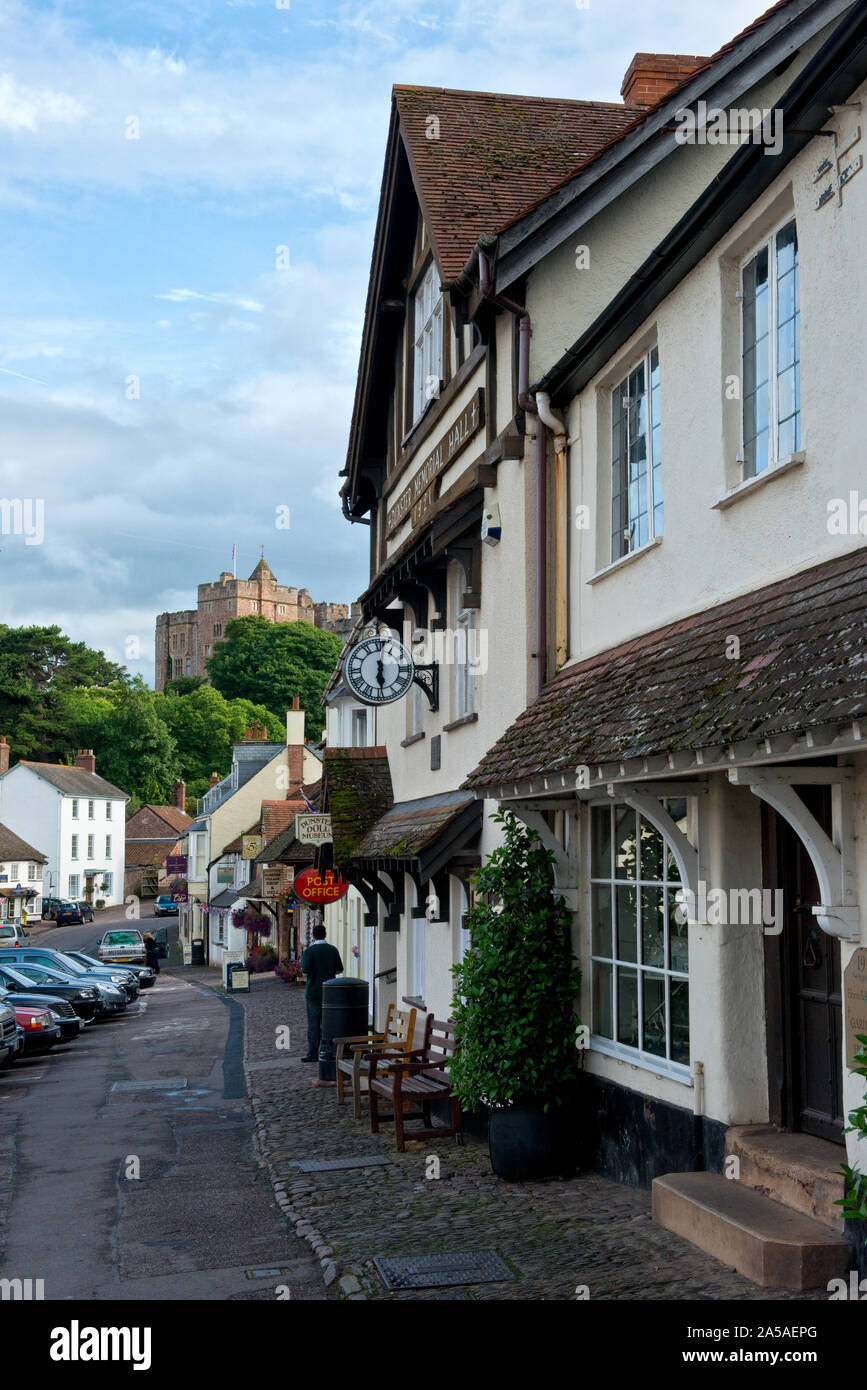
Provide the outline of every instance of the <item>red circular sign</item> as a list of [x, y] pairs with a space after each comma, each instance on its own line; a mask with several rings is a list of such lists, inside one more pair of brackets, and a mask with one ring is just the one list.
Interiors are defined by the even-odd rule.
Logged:
[[331, 870], [322, 875], [316, 868], [308, 868], [295, 876], [293, 889], [295, 896], [306, 903], [315, 904], [326, 904], [340, 899], [346, 894], [350, 885]]

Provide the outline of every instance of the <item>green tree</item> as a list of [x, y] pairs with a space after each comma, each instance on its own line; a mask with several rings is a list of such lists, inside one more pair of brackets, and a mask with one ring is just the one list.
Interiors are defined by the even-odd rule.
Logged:
[[223, 776], [230, 770], [232, 745], [243, 740], [246, 729], [256, 721], [265, 725], [272, 740], [282, 742], [285, 738], [285, 722], [263, 706], [244, 699], [226, 700], [218, 690], [206, 685], [201, 685], [188, 694], [158, 694], [154, 696], [155, 711], [171, 734], [176, 744], [179, 774], [187, 784], [188, 793], [194, 796], [203, 795], [213, 770]]
[[142, 802], [164, 804], [170, 800], [172, 784], [179, 770], [175, 740], [155, 709], [154, 693], [137, 677], [129, 683], [117, 681], [106, 687], [83, 688], [69, 693], [65, 701], [68, 720], [73, 736], [73, 747], [86, 746], [95, 749], [98, 773], [124, 791], [141, 798]]
[[166, 681], [164, 685], [164, 694], [172, 693], [180, 695], [187, 695], [206, 684], [202, 676], [189, 675], [175, 678]]
[[35, 625], [14, 628], [0, 624], [0, 732], [5, 733], [12, 748], [13, 757], [49, 761], [62, 760], [68, 753], [73, 741], [67, 718], [66, 696], [74, 689], [128, 682], [130, 678], [125, 669], [109, 661], [102, 653], [70, 640], [57, 626], [43, 627]]
[[308, 738], [320, 737], [324, 723], [324, 712], [320, 704], [322, 694], [338, 660], [343, 644], [339, 635], [304, 622], [272, 623], [260, 616], [247, 616], [227, 621], [224, 640], [217, 644], [207, 664], [211, 684], [228, 699], [247, 698], [281, 715], [290, 707], [294, 696], [298, 696], [305, 711], [305, 733]]

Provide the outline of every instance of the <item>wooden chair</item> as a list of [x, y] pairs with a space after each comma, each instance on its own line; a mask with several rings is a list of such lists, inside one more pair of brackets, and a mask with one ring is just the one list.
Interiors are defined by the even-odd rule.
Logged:
[[[387, 1055], [371, 1054], [368, 1078], [368, 1089], [372, 1132], [379, 1132], [379, 1100], [384, 1099], [393, 1105], [396, 1147], [405, 1152], [406, 1139], [424, 1139], [454, 1136], [457, 1143], [463, 1143], [460, 1100], [453, 1094], [448, 1070], [456, 1051], [454, 1021], [435, 1020], [431, 1015], [426, 1049], [412, 1052], [405, 1060], [390, 1060]], [[431, 1116], [432, 1101], [449, 1099], [451, 1124], [434, 1126]], [[424, 1128], [405, 1131], [405, 1121], [418, 1118], [423, 1120]], [[415, 1112], [408, 1108], [413, 1102], [421, 1107]]]
[[383, 1032], [335, 1039], [336, 1059], [337, 1103], [342, 1104], [345, 1098], [346, 1077], [351, 1078], [354, 1118], [362, 1119], [362, 1095], [367, 1086], [371, 1054], [400, 1056], [409, 1054], [413, 1047], [417, 1012], [415, 1008], [404, 1011], [390, 1003]]

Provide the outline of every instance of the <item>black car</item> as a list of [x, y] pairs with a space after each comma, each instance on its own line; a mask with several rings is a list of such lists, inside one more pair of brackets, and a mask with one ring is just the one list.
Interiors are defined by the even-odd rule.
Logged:
[[80, 985], [72, 980], [68, 983], [53, 979], [50, 984], [38, 983], [20, 972], [13, 966], [3, 961], [0, 965], [0, 987], [14, 994], [24, 994], [40, 998], [57, 998], [70, 1003], [76, 1015], [85, 1020], [92, 1020], [102, 1009], [102, 1000], [94, 985], [85, 982]]
[[88, 902], [79, 900], [76, 904], [81, 914], [81, 921], [88, 923], [94, 921], [94, 915], [92, 905]]
[[110, 968], [113, 973], [122, 974], [126, 972], [137, 978], [141, 989], [153, 986], [156, 977], [152, 968], [148, 966], [125, 965], [116, 967], [108, 967], [105, 963], [81, 951], [67, 949], [62, 953], [80, 965], [86, 970], [103, 971]]
[[84, 1022], [77, 1014], [69, 1001], [58, 996], [43, 995], [19, 990], [12, 991], [0, 984], [0, 1002], [5, 1002], [11, 1007], [13, 1002], [50, 1009], [55, 1016], [55, 1021], [60, 1031], [60, 1041], [67, 1042], [77, 1037], [84, 1026]]

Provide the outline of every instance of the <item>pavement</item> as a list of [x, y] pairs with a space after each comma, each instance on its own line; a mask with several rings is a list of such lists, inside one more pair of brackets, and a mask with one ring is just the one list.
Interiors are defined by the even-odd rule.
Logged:
[[[323, 1281], [336, 1296], [356, 1299], [551, 1300], [828, 1300], [824, 1289], [803, 1293], [761, 1288], [651, 1221], [649, 1192], [624, 1186], [590, 1172], [571, 1179], [508, 1184], [493, 1176], [486, 1144], [466, 1135], [462, 1147], [449, 1138], [410, 1143], [405, 1154], [397, 1151], [387, 1122], [378, 1136], [370, 1133], [369, 1120], [354, 1121], [350, 1102], [338, 1107], [335, 1090], [312, 1087], [319, 1068], [299, 1061], [306, 1046], [303, 987], [285, 984], [272, 974], [251, 977], [251, 993], [231, 996], [245, 1014], [244, 1066], [256, 1125], [257, 1151], [285, 1215], [319, 1260]], [[389, 1293], [373, 1262], [375, 1258], [478, 1251], [493, 1248], [513, 1270], [514, 1281]], [[387, 1156], [387, 1166], [306, 1174], [297, 1168], [300, 1160]]]

